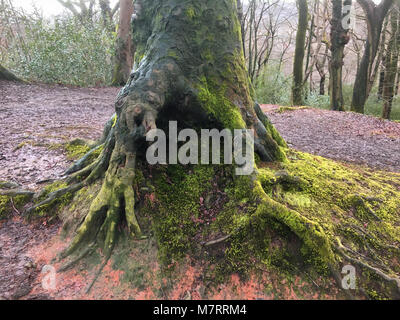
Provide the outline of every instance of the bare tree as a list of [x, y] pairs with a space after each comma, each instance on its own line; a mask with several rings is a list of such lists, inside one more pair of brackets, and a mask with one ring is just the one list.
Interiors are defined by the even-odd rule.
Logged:
[[297, 3], [298, 4], [299, 18], [298, 29], [296, 37], [296, 45], [294, 61], [293, 74], [292, 101], [293, 105], [303, 105], [304, 103], [303, 86], [304, 88], [303, 77], [303, 71], [305, 51], [306, 35], [308, 24], [308, 7], [307, 0], [298, 0]]
[[394, 0], [382, 0], [380, 4], [376, 5], [373, 0], [358, 0], [358, 2], [366, 14], [368, 30], [368, 37], [366, 42], [364, 54], [359, 67], [354, 85], [352, 104], [351, 109], [356, 112], [364, 113], [364, 108], [374, 82], [376, 74], [372, 71], [376, 70], [375, 65], [378, 63], [376, 58], [378, 53], [381, 38], [381, 34], [384, 21], [387, 14], [394, 2]]
[[392, 12], [390, 16], [391, 34], [384, 63], [385, 67], [385, 71], [383, 85], [382, 95], [384, 103], [383, 106], [382, 117], [386, 119], [390, 119], [394, 95], [395, 95], [396, 81], [396, 75], [398, 71], [399, 52], [400, 46], [400, 17], [399, 8], [397, 5], [396, 8], [392, 10]]
[[[262, 69], [266, 66], [273, 56], [275, 48], [279, 42], [283, 42], [282, 49], [285, 54], [292, 41], [292, 35], [290, 32], [286, 38], [281, 30], [287, 28], [291, 15], [287, 11], [286, 1], [272, 0], [251, 0], [244, 8], [239, 0], [239, 16], [242, 20], [241, 21], [243, 41], [243, 47], [250, 79], [254, 82], [259, 76]], [[283, 59], [282, 55], [279, 60]]]
[[332, 11], [331, 34], [331, 47], [330, 76], [330, 105], [332, 110], [340, 111], [344, 111], [343, 86], [343, 75], [344, 53], [344, 49], [350, 39], [349, 33], [349, 29], [344, 26], [344, 22], [349, 12], [345, 12], [344, 7], [349, 8], [352, 4], [352, 0], [332, 0]]
[[134, 52], [132, 41], [131, 20], [134, 10], [133, 4], [132, 0], [120, 0], [120, 18], [119, 23], [117, 43], [116, 50], [116, 58], [113, 78], [112, 85], [124, 85], [128, 79], [131, 72], [132, 67], [133, 63], [133, 50]]

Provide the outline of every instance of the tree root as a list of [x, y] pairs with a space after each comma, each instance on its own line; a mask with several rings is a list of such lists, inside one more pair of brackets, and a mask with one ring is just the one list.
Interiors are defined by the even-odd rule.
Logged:
[[360, 260], [352, 257], [345, 253], [347, 251], [351, 252], [351, 250], [347, 248], [341, 243], [340, 239], [337, 239], [337, 244], [335, 248], [340, 255], [347, 260], [359, 266], [369, 270], [370, 271], [377, 275], [385, 281], [389, 283], [391, 283], [395, 284], [398, 294], [400, 294], [400, 279], [397, 277], [393, 277], [389, 275], [381, 270], [375, 267], [371, 266], [367, 263]]
[[329, 265], [330, 264], [335, 264], [336, 261], [332, 247], [328, 238], [321, 226], [315, 222], [308, 219], [297, 212], [288, 208], [280, 203], [275, 201], [266, 194], [262, 186], [260, 181], [255, 181], [255, 192], [260, 202], [253, 218], [257, 220], [257, 223], [262, 223], [265, 219], [266, 215], [280, 222], [286, 226], [304, 242], [306, 246], [318, 253], [322, 260]]
[[45, 205], [49, 204], [55, 200], [56, 200], [66, 194], [70, 193], [74, 193], [85, 187], [85, 183], [81, 182], [56, 191], [49, 194], [48, 198], [33, 206], [28, 209], [27, 208], [26, 214], [28, 217], [38, 208]]
[[96, 244], [92, 243], [86, 249], [81, 252], [81, 254], [71, 261], [61, 266], [58, 271], [60, 272], [64, 272], [68, 270], [74, 266], [81, 260], [91, 253], [95, 250], [95, 245]]

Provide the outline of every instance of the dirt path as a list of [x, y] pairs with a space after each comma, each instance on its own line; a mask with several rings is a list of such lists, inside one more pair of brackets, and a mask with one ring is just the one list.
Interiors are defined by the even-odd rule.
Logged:
[[[48, 147], [54, 144], [63, 143], [79, 138], [96, 140], [102, 132], [104, 123], [114, 114], [114, 101], [119, 88], [70, 88], [61, 86], [31, 85], [0, 81], [0, 180], [14, 181], [26, 188], [36, 189], [40, 187], [36, 182], [59, 177], [71, 164], [59, 148], [52, 150]], [[56, 235], [60, 227], [58, 224], [49, 226], [45, 223], [27, 224], [14, 212], [14, 218], [8, 221], [0, 222], [0, 299], [17, 299], [25, 297], [31, 290], [41, 271], [42, 265], [35, 265], [30, 252], [33, 248], [46, 246], [45, 244]], [[39, 296], [31, 295], [30, 299], [47, 299], [46, 295]]]
[[49, 145], [67, 142], [77, 138], [96, 140], [102, 132], [104, 123], [111, 117], [114, 111], [114, 101], [119, 88], [70, 88], [61, 86], [31, 85], [0, 81], [0, 180], [14, 181], [26, 187], [35, 189], [38, 181], [56, 178], [63, 173], [70, 164], [60, 150], [49, 150]]
[[322, 156], [331, 159], [365, 165], [374, 168], [396, 172], [400, 172], [400, 123], [380, 119], [375, 117], [352, 113], [337, 112], [315, 109], [284, 110], [272, 105], [262, 105], [263, 109], [290, 146], [298, 150]]

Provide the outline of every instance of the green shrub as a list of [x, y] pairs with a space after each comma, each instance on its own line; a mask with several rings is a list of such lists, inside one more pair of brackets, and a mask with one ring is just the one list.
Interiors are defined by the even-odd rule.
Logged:
[[292, 78], [284, 75], [281, 69], [277, 65], [273, 64], [268, 64], [262, 71], [259, 77], [256, 81], [255, 85], [256, 89], [257, 100], [261, 103], [266, 104], [271, 104], [283, 106], [287, 106], [291, 104], [291, 90]]
[[[370, 95], [366, 103], [365, 108], [365, 114], [375, 116], [380, 118], [382, 114], [383, 104], [383, 100], [378, 99], [378, 89], [376, 85], [371, 91]], [[346, 108], [346, 110], [350, 110], [351, 102], [352, 101], [353, 87], [350, 85], [345, 85], [343, 91]], [[392, 109], [391, 116], [391, 120], [400, 120], [400, 97], [396, 96], [394, 99]]]
[[75, 18], [69, 15], [60, 16], [53, 21], [45, 19], [41, 16], [37, 15], [24, 20], [25, 30], [22, 43], [19, 38], [12, 42], [8, 52], [7, 66], [21, 77], [30, 80], [48, 83], [55, 83], [82, 86], [107, 85], [111, 83], [113, 67], [112, 60], [116, 35], [105, 28], [103, 22], [100, 18], [96, 21], [83, 24]]
[[319, 92], [313, 91], [309, 93], [307, 98], [306, 101], [306, 105], [314, 108], [325, 109], [330, 109], [330, 97], [327, 95], [320, 95]]

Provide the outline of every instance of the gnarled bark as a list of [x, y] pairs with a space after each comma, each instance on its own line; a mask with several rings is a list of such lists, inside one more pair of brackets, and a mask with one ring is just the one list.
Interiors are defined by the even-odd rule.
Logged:
[[[145, 140], [151, 129], [160, 128], [167, 132], [168, 121], [177, 121], [180, 128], [209, 129], [253, 129], [255, 134], [255, 150], [263, 162], [287, 162], [285, 143], [254, 99], [253, 92], [246, 70], [241, 39], [241, 27], [237, 17], [237, 0], [197, 0], [177, 1], [137, 0], [135, 21], [136, 67], [128, 82], [118, 95], [116, 105], [116, 114], [107, 124], [102, 138], [97, 147], [101, 146], [102, 152], [96, 161], [86, 166], [78, 165], [69, 171], [68, 187], [54, 192], [37, 206], [43, 205], [59, 196], [85, 188], [99, 180], [102, 185], [87, 214], [83, 219], [70, 246], [61, 254], [62, 259], [72, 255], [73, 260], [61, 269], [69, 268], [74, 263], [98, 247], [102, 247], [106, 264], [116, 243], [120, 225], [125, 221], [133, 238], [142, 238], [143, 234], [135, 208], [135, 193], [134, 188], [137, 171], [144, 164]], [[333, 228], [282, 203], [267, 189], [270, 183], [283, 184], [290, 188], [306, 188], [307, 183], [301, 179], [282, 173], [271, 178], [268, 170], [259, 169], [250, 176], [242, 178], [230, 175], [236, 187], [235, 192], [242, 193], [244, 189], [251, 204], [251, 211], [241, 216], [238, 223], [227, 235], [205, 243], [209, 246], [228, 240], [241, 240], [243, 230], [252, 230], [245, 235], [253, 238], [252, 231], [256, 231], [264, 242], [266, 231], [272, 221], [285, 226], [293, 233], [316, 255], [321, 263], [337, 268], [338, 259], [334, 252], [335, 248]], [[165, 214], [160, 219], [167, 220], [171, 210], [168, 206]], [[172, 182], [166, 188], [168, 192], [175, 187]], [[179, 218], [182, 213], [180, 206], [178, 210]], [[189, 214], [194, 207], [189, 206]], [[166, 247], [172, 243], [167, 240]], [[307, 163], [304, 159], [298, 163]]]
[[252, 90], [245, 67], [241, 41], [241, 29], [237, 14], [236, 1], [231, 0], [217, 1], [186, 1], [182, 3], [174, 0], [162, 2], [154, 1], [137, 1], [134, 24], [137, 49], [136, 58], [136, 67], [129, 80], [118, 96], [116, 104], [116, 117], [106, 127], [103, 140], [103, 150], [99, 159], [86, 167], [78, 166], [68, 172], [72, 175], [67, 179], [73, 185], [50, 196], [53, 197], [83, 188], [97, 179], [102, 178], [104, 183], [70, 246], [61, 256], [65, 257], [83, 249], [89, 244], [97, 243], [102, 247], [106, 256], [110, 255], [115, 244], [118, 223], [125, 219], [132, 234], [137, 237], [143, 236], [135, 214], [135, 196], [133, 186], [138, 156], [144, 153], [143, 144], [149, 131], [155, 128], [165, 122], [166, 115], [171, 120], [177, 120], [183, 126], [206, 128], [214, 125], [220, 128], [237, 129], [252, 128], [255, 132], [255, 150], [263, 161], [273, 161], [282, 160], [286, 157], [280, 147], [286, 145], [272, 125], [254, 102]]

